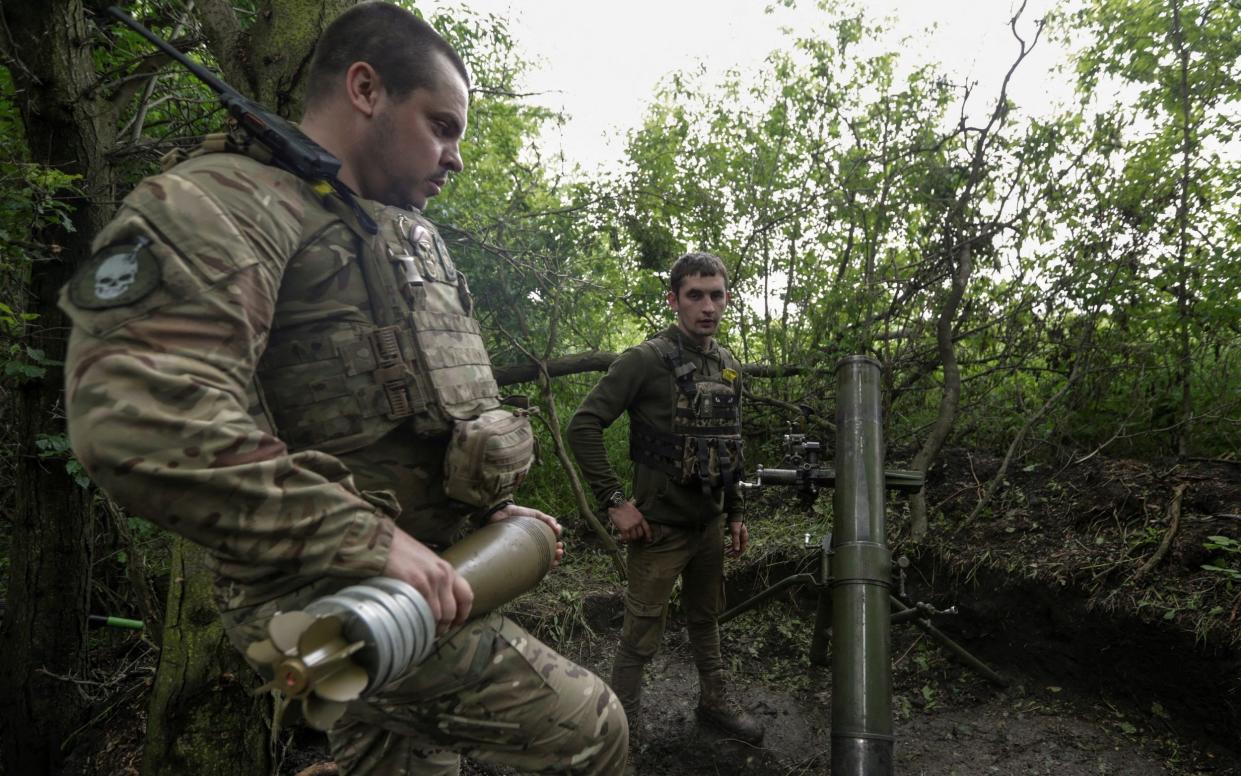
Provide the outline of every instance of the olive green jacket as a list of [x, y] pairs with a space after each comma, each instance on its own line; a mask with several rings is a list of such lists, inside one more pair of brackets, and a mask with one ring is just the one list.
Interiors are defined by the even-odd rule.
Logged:
[[[713, 491], [708, 499], [698, 485], [679, 485], [662, 472], [634, 462], [632, 491], [625, 487], [608, 460], [602, 432], [625, 412], [638, 421], [660, 430], [672, 430], [678, 390], [673, 375], [654, 347], [644, 344], [626, 349], [616, 360], [579, 407], [568, 426], [568, 440], [587, 483], [600, 503], [616, 489], [624, 490], [649, 522], [676, 525], [701, 525], [725, 512], [733, 522], [743, 519], [737, 486]], [[685, 337], [675, 325], [655, 336], [681, 341], [685, 359], [697, 367], [696, 375], [719, 375], [726, 366], [740, 373], [737, 360], [712, 338], [704, 350]]]

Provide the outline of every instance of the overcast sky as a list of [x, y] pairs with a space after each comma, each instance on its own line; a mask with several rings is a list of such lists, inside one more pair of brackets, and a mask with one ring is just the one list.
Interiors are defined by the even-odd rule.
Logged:
[[[827, 15], [808, 0], [791, 9], [781, 7], [765, 14], [766, 0], [435, 0], [430, 7], [463, 5], [507, 18], [521, 54], [533, 65], [524, 83], [525, 90], [542, 93], [531, 99], [569, 115], [567, 124], [543, 139], [549, 152], [562, 147], [568, 163], [580, 165], [585, 171], [615, 166], [622, 157], [626, 132], [638, 126], [661, 78], [672, 72], [705, 66], [713, 82], [728, 69], [752, 70], [759, 67], [767, 54], [789, 41], [781, 27], [806, 35], [823, 28]], [[1016, 5], [1008, 0], [868, 0], [863, 5], [873, 17], [892, 17], [894, 47], [905, 37], [910, 39], [901, 48], [917, 61], [938, 61], [953, 76], [978, 82], [977, 105], [993, 102], [1002, 75], [1016, 55], [1017, 45], [1007, 25]], [[1065, 55], [1044, 37], [1021, 69], [1009, 92], [1022, 108], [1041, 113], [1067, 91], [1051, 70]], [[1055, 4], [1050, 0], [1029, 0], [1019, 29], [1028, 40], [1033, 36], [1034, 22]]]

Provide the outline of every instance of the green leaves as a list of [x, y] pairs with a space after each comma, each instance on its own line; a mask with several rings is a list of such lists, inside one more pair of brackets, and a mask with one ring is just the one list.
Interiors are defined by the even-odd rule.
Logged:
[[40, 434], [36, 440], [36, 447], [40, 458], [54, 460], [64, 460], [66, 470], [78, 486], [85, 489], [90, 487], [91, 481], [84, 468], [78, 460], [73, 456], [67, 434], [62, 433], [54, 435]]
[[1222, 535], [1209, 536], [1204, 545], [1204, 549], [1223, 552], [1210, 564], [1202, 564], [1201, 569], [1218, 575], [1231, 582], [1241, 582], [1241, 541]]
[[47, 358], [43, 350], [27, 345], [14, 344], [9, 345], [7, 357], [0, 358], [0, 369], [5, 377], [18, 384], [34, 380], [42, 379], [47, 373], [49, 367], [58, 367], [62, 363]]

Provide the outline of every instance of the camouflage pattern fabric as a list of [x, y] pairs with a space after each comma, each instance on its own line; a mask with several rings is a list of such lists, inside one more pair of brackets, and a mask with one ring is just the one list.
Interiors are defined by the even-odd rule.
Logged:
[[[237, 585], [235, 605], [268, 600], [321, 576], [363, 578], [382, 573], [392, 536], [396, 506], [381, 497], [367, 498], [341, 460], [316, 450], [292, 451], [252, 417], [252, 378], [274, 324], [307, 309], [347, 316], [366, 303], [365, 295], [331, 294], [332, 287], [354, 271], [348, 261], [351, 233], [304, 180], [237, 154], [208, 154], [140, 183], [95, 240], [96, 256], [62, 291], [61, 305], [73, 321], [66, 366], [66, 396], [69, 430], [75, 453], [93, 479], [129, 510], [210, 549], [218, 576]], [[135, 276], [127, 290], [116, 295], [102, 282], [110, 256], [135, 251]], [[284, 276], [335, 265], [320, 281], [289, 284], [307, 292], [304, 299], [277, 304]]]
[[486, 507], [496, 503], [502, 495], [514, 492], [526, 476], [533, 462], [534, 440], [527, 414], [515, 414], [506, 410], [491, 410], [480, 415], [477, 419], [457, 422], [444, 460], [445, 492], [455, 500], [476, 506]]
[[[394, 420], [383, 413], [359, 426], [346, 416], [332, 432], [346, 440], [329, 450], [287, 443], [278, 429], [283, 409], [255, 377], [275, 341], [290, 343], [305, 335], [301, 366], [340, 362], [351, 353], [344, 340], [375, 330], [377, 309], [406, 310], [406, 300], [375, 299], [359, 265], [366, 255], [353, 214], [344, 203], [289, 174], [237, 153], [201, 154], [139, 184], [95, 241], [95, 256], [62, 291], [61, 306], [74, 322], [66, 365], [66, 403], [72, 447], [91, 477], [126, 509], [210, 549], [227, 631], [239, 650], [262, 636], [268, 618], [384, 570], [395, 524], [431, 546], [447, 545], [466, 528], [469, 508], [448, 498], [443, 489], [443, 460], [449, 435], [419, 436], [412, 417]], [[350, 711], [341, 723], [351, 741], [372, 735], [393, 758], [355, 755], [343, 745], [343, 774], [439, 773], [448, 747], [546, 772], [617, 773], [624, 765], [625, 728], [598, 679], [534, 641], [501, 617], [455, 638], [413, 682]], [[444, 728], [423, 714], [424, 703], [441, 715], [486, 718], [508, 697], [507, 715], [527, 735], [521, 746], [484, 741], [466, 729]], [[340, 397], [338, 373], [321, 375], [313, 368], [301, 370], [301, 394], [316, 399]], [[560, 737], [545, 728], [557, 713], [556, 728], [578, 732]], [[452, 683], [422, 685], [451, 670]], [[519, 666], [518, 652], [529, 665], [506, 672], [494, 666]], [[453, 297], [464, 298], [464, 286], [450, 285]], [[385, 210], [375, 203], [360, 203], [374, 214]], [[466, 652], [483, 660], [455, 663]]]
[[[618, 774], [624, 772], [627, 756], [628, 723], [618, 700], [601, 679], [558, 654], [510, 620], [494, 612], [439, 639], [432, 655], [375, 695], [353, 702], [340, 722], [328, 733], [332, 754], [343, 774], [405, 774], [450, 775], [459, 773], [460, 753], [481, 762], [509, 765], [526, 772], [580, 774]], [[224, 611], [225, 632], [239, 649], [266, 636], [266, 622], [281, 608], [300, 608], [332, 588], [326, 580], [274, 602], [247, 609]]]

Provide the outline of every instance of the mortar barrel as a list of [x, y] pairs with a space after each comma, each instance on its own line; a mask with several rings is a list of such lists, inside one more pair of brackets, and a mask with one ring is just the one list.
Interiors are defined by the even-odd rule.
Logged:
[[886, 492], [880, 399], [881, 364], [863, 355], [844, 358], [837, 366], [837, 391], [832, 590], [833, 633], [832, 674], [831, 773], [835, 776], [888, 776], [893, 773], [893, 731], [891, 705], [890, 620], [891, 554], [886, 544], [885, 501]]

